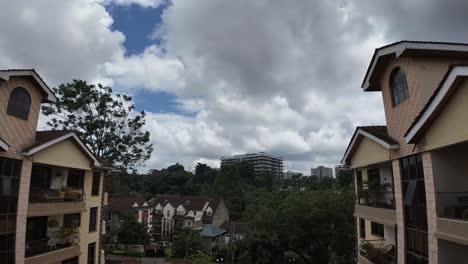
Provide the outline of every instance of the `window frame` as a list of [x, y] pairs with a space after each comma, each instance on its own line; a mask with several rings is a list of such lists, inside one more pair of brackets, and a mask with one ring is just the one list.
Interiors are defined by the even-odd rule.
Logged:
[[[7, 115], [11, 116], [27, 121], [29, 117], [29, 114], [31, 110], [31, 102], [32, 104], [31, 96], [27, 90], [25, 88], [21, 87], [15, 87], [10, 93], [7, 106], [7, 110], [6, 111]], [[18, 94], [18, 92], [25, 92], [22, 94]], [[18, 97], [20, 96], [27, 96], [25, 97]], [[24, 103], [21, 105], [19, 104]]]
[[101, 172], [95, 171], [93, 172], [92, 181], [91, 192], [91, 196], [99, 196], [100, 192], [100, 188]]
[[91, 207], [89, 213], [89, 227], [88, 231], [91, 232], [89, 233], [97, 231], [97, 220], [98, 207]]
[[376, 222], [371, 221], [371, 234], [374, 236], [382, 237], [383, 238], [385, 236], [384, 225]]
[[[77, 227], [77, 228], [81, 226], [81, 214], [79, 213], [73, 213], [69, 214], [64, 214], [63, 219], [63, 226], [66, 227]], [[73, 221], [76, 220], [74, 217], [77, 217], [77, 223], [74, 226]]]
[[[95, 264], [96, 260], [96, 242], [93, 242], [88, 244], [87, 257], [87, 263], [90, 264]], [[92, 250], [89, 249], [92, 248]], [[92, 254], [89, 253], [92, 252]]]
[[397, 66], [391, 71], [389, 79], [389, 85], [392, 102], [392, 106], [395, 107], [407, 100], [409, 97], [409, 93], [408, 84], [405, 72], [404, 71], [401, 67]]

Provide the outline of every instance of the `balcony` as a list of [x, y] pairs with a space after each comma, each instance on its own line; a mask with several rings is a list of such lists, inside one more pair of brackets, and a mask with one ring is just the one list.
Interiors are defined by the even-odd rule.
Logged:
[[72, 243], [64, 244], [53, 244], [49, 238], [39, 240], [27, 242], [25, 251], [26, 255], [25, 264], [55, 263], [59, 263], [64, 260], [80, 255], [80, 249], [79, 245], [71, 244]]
[[392, 226], [396, 224], [396, 219], [395, 204], [394, 200], [393, 191], [389, 190], [361, 189], [359, 189], [357, 197], [357, 203], [355, 206], [355, 216], [361, 218], [371, 220], [383, 224]]
[[360, 241], [360, 245], [359, 249], [360, 255], [360, 259], [363, 258], [365, 259], [359, 263], [370, 263], [387, 264], [391, 264], [396, 263], [396, 250], [395, 245], [391, 244], [385, 244], [385, 239], [380, 239], [376, 240], [364, 240]]
[[437, 202], [437, 212], [438, 216], [437, 223], [437, 228], [436, 237], [461, 244], [468, 245], [468, 192], [437, 192], [436, 196]]
[[84, 200], [84, 192], [80, 189], [75, 189], [67, 188], [65, 189], [31, 189], [29, 196], [28, 216], [41, 216], [62, 214], [73, 213], [77, 213], [86, 211]]

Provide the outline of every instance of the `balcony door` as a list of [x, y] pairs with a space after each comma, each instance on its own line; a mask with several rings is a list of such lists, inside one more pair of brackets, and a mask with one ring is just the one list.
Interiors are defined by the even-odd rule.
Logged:
[[31, 217], [27, 219], [26, 234], [26, 242], [31, 242], [35, 241], [46, 240], [47, 238], [47, 223], [48, 217], [46, 216], [42, 216], [38, 217]]
[[30, 189], [33, 190], [41, 190], [48, 189], [50, 188], [51, 174], [51, 169], [48, 167], [35, 165], [32, 167], [31, 180], [31, 184]]

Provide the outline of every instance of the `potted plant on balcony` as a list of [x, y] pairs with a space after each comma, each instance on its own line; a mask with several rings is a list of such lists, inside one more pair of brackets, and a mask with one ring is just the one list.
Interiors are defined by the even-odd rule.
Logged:
[[64, 246], [73, 245], [77, 243], [79, 238], [79, 232], [77, 227], [70, 227], [61, 226], [58, 230], [53, 233], [54, 237], [60, 242], [56, 243]]

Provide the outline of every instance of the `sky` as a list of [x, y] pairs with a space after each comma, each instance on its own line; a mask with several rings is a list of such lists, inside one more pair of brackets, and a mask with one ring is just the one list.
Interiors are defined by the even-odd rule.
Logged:
[[400, 40], [424, 40], [468, 42], [467, 16], [468, 2], [460, 0], [400, 0], [318, 1], [242, 0], [236, 1], [218, 0], [69, 0], [13, 1], [1, 0], [2, 12], [0, 19], [0, 69], [15, 68], [35, 68], [51, 87], [76, 78], [109, 85], [119, 92], [132, 95], [137, 109], [147, 111], [146, 130], [150, 131], [155, 152], [140, 170], [157, 169], [179, 162], [192, 171], [198, 161], [217, 167], [221, 156], [263, 151], [284, 157], [286, 170], [293, 170], [309, 174], [312, 166], [338, 164], [357, 125], [380, 125], [385, 123], [380, 93], [364, 93], [360, 87], [363, 77], [375, 48]]

